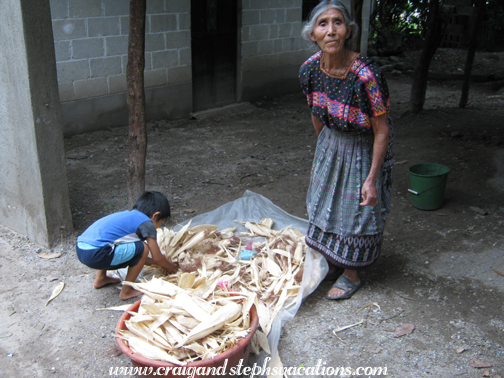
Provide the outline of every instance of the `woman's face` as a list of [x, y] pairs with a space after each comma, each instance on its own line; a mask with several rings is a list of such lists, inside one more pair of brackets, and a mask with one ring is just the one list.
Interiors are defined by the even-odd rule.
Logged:
[[344, 18], [341, 12], [333, 8], [328, 8], [327, 10], [320, 14], [316, 21], [313, 32], [310, 36], [311, 40], [317, 43], [320, 48], [324, 53], [331, 54], [337, 54], [343, 51], [344, 49], [346, 39], [350, 36], [351, 30], [344, 22]]

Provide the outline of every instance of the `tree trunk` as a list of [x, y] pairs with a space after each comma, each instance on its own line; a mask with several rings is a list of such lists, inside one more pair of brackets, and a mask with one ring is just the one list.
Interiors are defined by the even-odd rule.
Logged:
[[464, 76], [462, 88], [461, 98], [459, 103], [459, 107], [464, 109], [467, 104], [469, 93], [469, 89], [472, 69], [475, 55], [477, 47], [478, 38], [478, 34], [482, 20], [483, 22], [484, 8], [486, 1], [484, 0], [479, 0], [476, 7], [475, 12], [478, 12], [473, 18], [473, 23], [467, 56], [464, 69]]
[[443, 18], [440, 12], [440, 0], [431, 0], [429, 10], [428, 20], [426, 28], [425, 44], [420, 56], [419, 62], [414, 74], [412, 85], [410, 101], [410, 110], [413, 112], [420, 112], [423, 108], [425, 100], [425, 96], [427, 87], [428, 73], [431, 60], [440, 44], [444, 31], [444, 26]]
[[129, 206], [131, 209], [137, 198], [145, 191], [145, 167], [147, 144], [145, 109], [144, 76], [145, 58], [145, 28], [146, 0], [130, 0], [129, 28], [128, 49], [127, 80], [128, 93], [127, 94], [127, 102], [129, 113], [129, 155], [127, 161], [128, 201]]
[[358, 32], [354, 38], [353, 43], [352, 49], [357, 52], [360, 52], [361, 48], [362, 25], [362, 16], [363, 0], [351, 0], [351, 16], [354, 21], [360, 26]]

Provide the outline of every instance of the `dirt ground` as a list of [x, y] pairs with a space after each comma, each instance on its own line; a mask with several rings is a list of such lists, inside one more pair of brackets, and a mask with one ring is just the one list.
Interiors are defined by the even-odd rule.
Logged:
[[[387, 73], [396, 128], [393, 203], [386, 229], [383, 252], [379, 260], [361, 274], [364, 285], [352, 299], [339, 302], [329, 301], [324, 298], [332, 283], [324, 282], [303, 303], [296, 317], [283, 328], [278, 350], [285, 367], [327, 367], [387, 367], [388, 377], [504, 377], [504, 182], [504, 92], [497, 81], [473, 83], [468, 108], [458, 109], [461, 81], [430, 81], [424, 111], [417, 115], [407, 112], [412, 72], [393, 70]], [[246, 189], [261, 194], [289, 213], [306, 219], [305, 198], [316, 139], [304, 98], [301, 93], [194, 114], [191, 119], [151, 122], [148, 127], [149, 143], [146, 179], [147, 189], [165, 192], [173, 210], [169, 227], [241, 197]], [[78, 262], [74, 251], [75, 239], [63, 239], [58, 246], [49, 251], [5, 227], [0, 227], [0, 297], [3, 304], [0, 309], [0, 364], [3, 377], [107, 377], [111, 367], [131, 366], [129, 359], [117, 350], [113, 334], [120, 312], [98, 310], [105, 307], [121, 305], [117, 287], [111, 286], [96, 291], [92, 286], [94, 272]], [[74, 136], [65, 140], [68, 176], [75, 237], [97, 218], [126, 208], [126, 185], [127, 127]], [[408, 167], [418, 163], [438, 163], [450, 167], [443, 208], [435, 211], [420, 211], [411, 205]], [[433, 73], [457, 73], [463, 68], [463, 53], [441, 48], [431, 66]], [[491, 74], [504, 67], [504, 53], [482, 53], [477, 56], [475, 70], [478, 74]], [[49, 304], [45, 304], [54, 287], [61, 281], [66, 282], [63, 292]], [[414, 330], [409, 334], [397, 337], [394, 331], [403, 324], [414, 324]], [[60, 258], [42, 259], [40, 253], [62, 253]], [[399, 60], [414, 63], [418, 53], [411, 53]], [[353, 324], [361, 321], [359, 325], [334, 333], [335, 328]], [[360, 308], [371, 303], [377, 304], [357, 313]], [[320, 370], [318, 376], [336, 376]]]

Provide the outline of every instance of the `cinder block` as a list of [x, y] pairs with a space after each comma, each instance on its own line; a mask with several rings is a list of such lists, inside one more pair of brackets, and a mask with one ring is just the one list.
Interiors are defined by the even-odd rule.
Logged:
[[144, 72], [144, 86], [147, 87], [153, 87], [167, 84], [168, 80], [167, 79], [167, 72], [166, 68], [162, 68], [160, 69], [150, 70]]
[[172, 67], [168, 68], [168, 83], [171, 84], [176, 83], [187, 82], [192, 80], [192, 67], [190, 66], [180, 66], [176, 67]]
[[165, 14], [161, 15], [151, 15], [147, 17], [148, 21], [149, 28], [147, 30], [152, 33], [158, 32], [173, 31], [177, 31], [177, 18], [175, 14]]
[[105, 37], [105, 44], [106, 48], [105, 53], [106, 56], [113, 56], [127, 54], [128, 52], [128, 36], [124, 36], [115, 36]]
[[276, 17], [276, 13], [275, 10], [267, 9], [265, 10], [261, 10], [260, 13], [260, 23], [263, 24], [269, 24], [274, 22]]
[[88, 33], [89, 37], [103, 36], [120, 35], [120, 21], [119, 17], [101, 17], [97, 18], [88, 18]]
[[67, 19], [63, 20], [57, 20], [52, 22], [54, 39], [57, 40], [74, 39], [87, 37], [84, 19]]
[[108, 76], [107, 80], [108, 82], [108, 93], [110, 94], [126, 92], [127, 91], [127, 87], [126, 74], [119, 74], [121, 75], [116, 75]]
[[73, 59], [83, 59], [95, 57], [99, 57], [104, 56], [104, 42], [103, 38], [89, 38], [87, 39], [78, 39], [72, 41], [72, 55]]
[[[146, 52], [145, 55], [145, 70], [151, 70], [152, 68], [152, 53], [150, 52]], [[126, 72], [125, 68], [123, 71], [124, 72]], [[126, 57], [126, 63], [127, 61], [127, 55]]]
[[292, 23], [291, 24], [291, 30], [290, 37], [295, 37], [293, 38], [301, 37], [301, 33], [303, 26], [304, 26], [302, 22], [294, 22]]
[[54, 42], [55, 50], [55, 57], [57, 62], [69, 60], [71, 57], [70, 41], [66, 40], [62, 40], [64, 41], [56, 41]]
[[178, 60], [179, 58], [178, 50], [166, 50], [168, 51], [152, 52], [152, 69], [162, 68], [166, 68], [180, 65]]
[[155, 51], [164, 50], [165, 48], [165, 40], [164, 33], [150, 33], [145, 35], [145, 51]]
[[107, 16], [128, 16], [129, 14], [129, 5], [130, 1], [128, 0], [105, 0], [103, 1], [104, 5], [104, 15]]
[[164, 1], [165, 0], [148, 0], [146, 3], [146, 10], [147, 14], [162, 14], [165, 12]]
[[275, 10], [275, 23], [279, 24], [284, 23], [286, 19], [285, 10], [286, 9], [279, 9]]
[[277, 54], [283, 51], [283, 44], [282, 39], [275, 39], [274, 42], [274, 46], [273, 51], [276, 55]]
[[177, 64], [183, 66], [187, 65], [191, 65], [191, 49], [189, 48], [183, 48], [178, 50], [179, 52], [179, 64]]
[[177, 13], [178, 21], [178, 26], [177, 30], [182, 31], [186, 30], [190, 30], [191, 26], [191, 21], [190, 14], [188, 13], [179, 13], [178, 15]]
[[274, 41], [272, 40], [261, 40], [263, 41], [259, 41], [258, 52], [259, 55], [268, 55], [273, 53], [274, 51]]
[[101, 0], [88, 0], [84, 1], [80, 0], [68, 0], [69, 8], [69, 17], [72, 18], [91, 17], [95, 17], [102, 16]]
[[243, 59], [242, 62], [242, 68], [244, 72], [252, 71], [256, 71], [260, 70], [265, 69], [268, 67], [268, 61], [264, 57], [256, 56], [257, 57], [252, 57]]
[[73, 83], [71, 82], [61, 82], [59, 83], [58, 84], [59, 96], [60, 102], [71, 101], [75, 99], [74, 92]]
[[278, 24], [279, 29], [278, 36], [280, 38], [292, 37], [291, 36], [291, 24], [289, 23]]
[[75, 96], [75, 100], [105, 95], [107, 94], [108, 87], [107, 82], [107, 78], [103, 77], [91, 79], [83, 80], [79, 80], [74, 82]]
[[277, 24], [272, 24], [270, 25], [269, 26], [269, 37], [270, 39], [274, 39], [278, 38], [279, 34], [279, 25]]
[[279, 58], [279, 54], [273, 54], [266, 57], [267, 59], [268, 67], [273, 68], [279, 67], [282, 63]]
[[65, 0], [50, 0], [50, 4], [51, 16], [52, 19], [64, 19], [68, 17], [68, 2]]
[[120, 34], [123, 35], [128, 35], [129, 33], [129, 16], [125, 16], [127, 17], [120, 17], [120, 22], [119, 20], [120, 26]]
[[282, 40], [282, 52], [289, 52], [293, 51], [293, 46], [294, 38], [285, 38], [283, 39]]
[[251, 9], [265, 9], [270, 7], [269, 2], [269, 0], [251, 0], [248, 5], [248, 8]]
[[250, 33], [249, 38], [250, 41], [267, 39], [269, 35], [269, 25], [253, 25], [249, 27], [249, 29]]
[[190, 12], [191, 6], [191, 1], [189, 0], [168, 0], [165, 5], [167, 14], [168, 13], [177, 13]]
[[60, 62], [56, 63], [57, 68], [57, 72], [58, 82], [70, 82], [74, 80], [85, 79], [90, 78], [89, 65], [88, 60], [77, 60], [73, 61]]
[[[89, 59], [90, 71], [90, 77], [93, 78], [106, 77], [110, 75], [114, 75], [122, 73], [121, 62], [121, 56], [112, 56], [114, 57], [95, 58]], [[77, 94], [77, 88], [76, 91]]]
[[258, 55], [259, 53], [259, 41], [252, 41], [250, 42], [243, 42], [241, 46], [242, 50], [242, 57], [246, 58]]
[[285, 22], [300, 22], [302, 18], [302, 9], [300, 8], [289, 8], [291, 9], [286, 9], [286, 15]]
[[166, 49], [180, 48], [185, 47], [189, 47], [190, 45], [190, 32], [188, 31], [178, 31], [176, 32], [170, 32], [164, 33], [165, 39]]
[[242, 13], [242, 25], [254, 25], [259, 24], [260, 20], [260, 11], [258, 10], [244, 10]]

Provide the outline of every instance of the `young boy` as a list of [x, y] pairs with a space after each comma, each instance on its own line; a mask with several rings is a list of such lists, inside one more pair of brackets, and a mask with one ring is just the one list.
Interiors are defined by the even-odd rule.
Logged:
[[[142, 194], [137, 200], [131, 211], [124, 211], [108, 215], [96, 221], [83, 233], [77, 239], [76, 249], [79, 260], [86, 266], [98, 270], [94, 282], [94, 288], [100, 288], [108, 284], [120, 282], [122, 280], [106, 276], [106, 271], [129, 267], [125, 281], [135, 282], [144, 265], [158, 265], [166, 269], [170, 274], [176, 272], [178, 266], [169, 262], [161, 252], [157, 243], [157, 235], [156, 230], [164, 220], [170, 217], [170, 207], [167, 198], [159, 192], [149, 191]], [[119, 297], [124, 300], [143, 294], [141, 292], [127, 285], [123, 285]], [[147, 257], [150, 251], [152, 258]]]

